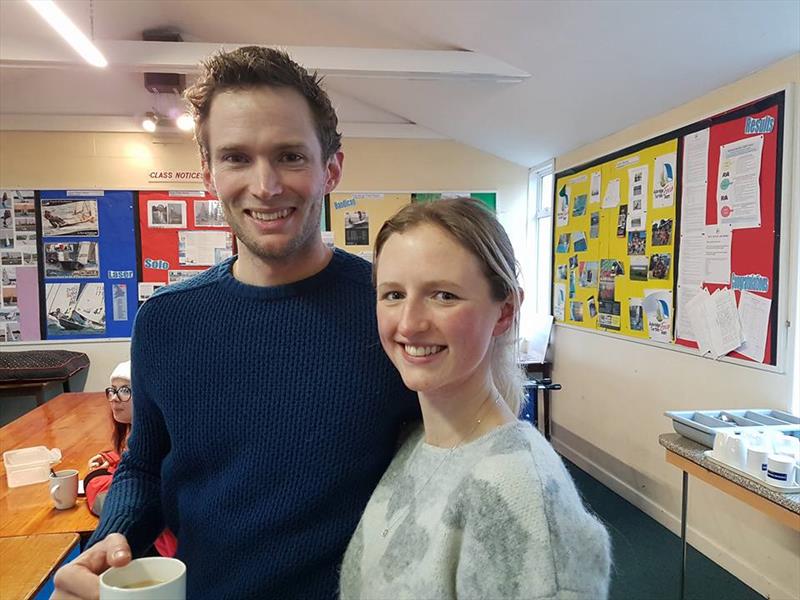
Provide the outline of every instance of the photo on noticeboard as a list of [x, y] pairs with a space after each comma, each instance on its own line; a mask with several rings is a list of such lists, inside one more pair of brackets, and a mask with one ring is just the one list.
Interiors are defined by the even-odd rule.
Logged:
[[628, 231], [627, 254], [632, 256], [636, 255], [640, 256], [645, 254], [646, 250], [646, 231]]
[[647, 256], [630, 256], [630, 281], [648, 281], [648, 270], [649, 264]]
[[106, 326], [105, 301], [104, 287], [102, 283], [76, 283], [54, 283], [45, 285], [47, 324], [48, 335], [66, 336], [80, 334], [105, 334]]
[[652, 223], [651, 230], [651, 246], [667, 246], [671, 243], [672, 235], [672, 227], [673, 223], [672, 219], [661, 219]]
[[194, 203], [194, 222], [196, 227], [203, 227], [218, 228], [227, 227], [227, 223], [225, 219], [223, 208], [221, 202], [217, 200], [196, 200]]
[[600, 215], [599, 211], [597, 212], [592, 212], [590, 216], [590, 239], [595, 239], [599, 237], [599, 233]]
[[630, 328], [634, 331], [643, 331], [644, 316], [642, 302], [640, 298], [631, 298], [629, 301], [629, 308]]
[[78, 200], [66, 199], [49, 199], [41, 201], [42, 219], [42, 237], [73, 236], [91, 236], [95, 237], [99, 235], [98, 207], [96, 199], [82, 199]]
[[98, 243], [94, 241], [82, 241], [78, 242], [60, 242], [44, 244], [45, 265], [45, 278], [98, 278], [100, 273]]
[[627, 211], [628, 207], [627, 204], [624, 204], [619, 207], [618, 219], [617, 224], [617, 237], [624, 238], [626, 234], [627, 228]]
[[153, 228], [187, 228], [186, 201], [164, 200], [148, 200], [147, 205], [148, 227]]
[[588, 197], [584, 194], [576, 196], [573, 207], [572, 216], [575, 217], [579, 217], [584, 216], [586, 212], [587, 198]]
[[346, 212], [344, 217], [345, 235], [345, 246], [358, 245], [362, 246], [369, 245], [369, 216], [367, 212], [362, 210], [357, 210], [350, 212]]
[[653, 254], [650, 259], [649, 268], [649, 275], [650, 279], [668, 279], [670, 271], [671, 256], [668, 254]]
[[583, 302], [576, 301], [572, 301], [570, 304], [570, 312], [572, 320], [578, 322], [583, 322], [584, 318], [584, 313]]

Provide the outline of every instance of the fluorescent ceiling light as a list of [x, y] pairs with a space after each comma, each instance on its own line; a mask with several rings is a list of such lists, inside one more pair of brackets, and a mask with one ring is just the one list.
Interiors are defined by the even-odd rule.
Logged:
[[28, 2], [48, 23], [54, 29], [90, 64], [97, 67], [106, 67], [108, 63], [106, 59], [88, 38], [52, 0], [28, 0]]

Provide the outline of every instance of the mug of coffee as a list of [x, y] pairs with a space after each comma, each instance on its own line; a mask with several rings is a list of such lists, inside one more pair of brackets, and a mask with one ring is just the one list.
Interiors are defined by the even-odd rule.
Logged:
[[75, 506], [78, 492], [78, 471], [73, 469], [62, 470], [51, 473], [49, 480], [49, 486], [50, 494], [56, 509], [63, 510]]
[[161, 600], [186, 600], [186, 565], [178, 559], [163, 557], [147, 557], [133, 560], [127, 566], [107, 569], [100, 577], [100, 600], [151, 600], [157, 598]]

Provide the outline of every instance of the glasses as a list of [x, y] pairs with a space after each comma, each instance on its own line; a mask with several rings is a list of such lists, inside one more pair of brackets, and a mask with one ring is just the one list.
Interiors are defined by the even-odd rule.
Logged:
[[122, 386], [118, 388], [111, 386], [105, 389], [105, 393], [108, 400], [111, 401], [116, 397], [119, 401], [124, 402], [128, 402], [132, 395], [132, 389], [128, 386]]

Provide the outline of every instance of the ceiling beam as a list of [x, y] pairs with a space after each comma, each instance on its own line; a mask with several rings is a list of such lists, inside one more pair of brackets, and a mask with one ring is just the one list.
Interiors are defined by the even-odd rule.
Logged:
[[[0, 131], [78, 131], [101, 132], [129, 132], [142, 133], [140, 121], [130, 115], [76, 115], [42, 114], [0, 114]], [[442, 135], [413, 123], [386, 123], [340, 122], [339, 129], [346, 138], [393, 138], [416, 139], [446, 139]], [[192, 136], [173, 127], [167, 127], [167, 131], [182, 135], [188, 139]]]
[[[284, 48], [292, 58], [309, 69], [330, 77], [338, 76], [372, 78], [468, 80], [502, 83], [518, 83], [530, 77], [528, 73], [489, 56], [469, 51], [406, 50], [334, 47], [291, 46]], [[223, 48], [229, 50], [242, 45], [185, 42], [119, 41], [108, 40], [94, 42], [108, 60], [110, 68], [120, 68], [134, 72], [194, 73], [200, 61]], [[31, 38], [3, 36], [0, 40], [0, 68], [90, 68], [74, 54], [47, 47]]]

